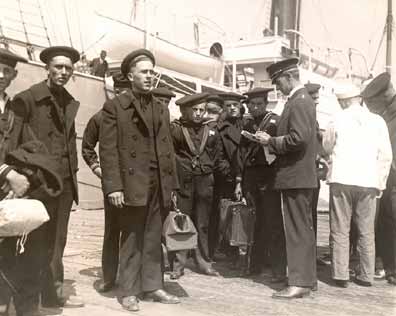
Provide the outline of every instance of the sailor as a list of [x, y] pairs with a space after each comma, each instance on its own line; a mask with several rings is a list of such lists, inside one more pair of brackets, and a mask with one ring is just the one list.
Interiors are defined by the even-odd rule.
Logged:
[[[219, 275], [212, 266], [209, 256], [208, 241], [209, 220], [213, 201], [214, 174], [219, 160], [222, 156], [220, 138], [215, 126], [212, 126], [205, 121], [204, 116], [206, 109], [206, 103], [207, 93], [200, 93], [179, 98], [176, 102], [180, 109], [182, 115], [180, 119], [172, 122], [171, 127], [171, 131], [173, 143], [175, 149], [180, 188], [177, 195], [178, 208], [184, 213], [190, 216], [195, 225], [198, 235], [198, 248], [192, 251], [193, 258], [200, 272], [207, 275], [215, 276]], [[187, 257], [187, 251], [181, 251], [176, 253], [173, 259], [173, 271], [171, 275], [171, 279], [177, 279], [183, 275]]]
[[316, 274], [316, 245], [312, 221], [311, 206], [313, 191], [317, 186], [317, 179], [315, 162], [317, 151], [316, 128], [316, 113], [315, 104], [300, 81], [300, 74], [297, 66], [298, 58], [291, 58], [270, 65], [267, 70], [272, 81], [277, 87], [288, 99], [278, 123], [276, 136], [272, 136], [268, 133], [259, 131], [255, 134], [257, 139], [268, 148], [269, 153], [276, 155], [274, 188], [280, 190], [282, 195], [282, 206], [285, 235], [288, 272], [288, 285], [285, 289], [273, 294], [273, 298], [284, 299], [290, 299], [299, 298], [310, 294], [312, 288], [317, 283]]
[[[120, 230], [118, 224], [117, 217], [114, 209], [105, 197], [104, 202], [104, 231], [102, 253], [102, 266], [103, 282], [98, 289], [99, 292], [107, 292], [113, 289], [116, 282], [119, 260], [119, 250]], [[94, 174], [100, 179], [102, 179], [102, 171], [97, 152], [96, 154], [95, 148], [99, 140], [99, 135], [102, 118], [102, 108], [90, 118], [83, 133], [82, 145], [82, 157]], [[113, 80], [113, 88], [117, 95], [131, 88], [130, 81], [120, 73], [117, 73], [112, 76]]]
[[69, 219], [73, 200], [78, 204], [77, 169], [77, 157], [75, 119], [80, 104], [64, 87], [70, 79], [73, 73], [73, 66], [80, 58], [78, 51], [73, 48], [64, 46], [54, 46], [44, 49], [40, 54], [40, 59], [46, 66], [47, 78], [15, 96], [13, 106], [16, 118], [22, 121], [25, 127], [30, 129], [37, 139], [41, 141], [48, 148], [50, 156], [57, 164], [57, 171], [63, 180], [63, 191], [58, 197], [45, 199], [44, 203], [50, 216], [46, 237], [48, 254], [41, 298], [42, 307], [81, 307], [85, 305], [76, 297], [68, 298], [63, 291], [64, 281], [63, 255], [66, 244]]
[[[260, 273], [266, 264], [270, 265], [272, 269], [272, 277], [271, 282], [280, 282], [285, 280], [286, 272], [284, 236], [280, 203], [280, 193], [273, 188], [275, 173], [273, 162], [274, 156], [269, 154], [261, 144], [243, 137], [240, 143], [240, 151], [241, 163], [237, 164], [241, 166], [237, 173], [236, 178], [238, 184], [236, 190], [242, 190], [244, 196], [252, 199], [256, 209], [256, 222], [254, 238], [254, 243], [251, 258], [251, 267], [250, 272], [253, 274]], [[247, 106], [251, 119], [246, 120], [243, 130], [247, 131], [254, 134], [258, 131], [264, 131], [275, 137], [279, 116], [272, 112], [267, 110], [268, 100], [268, 94], [274, 89], [270, 88], [257, 87], [243, 94], [247, 97]]]
[[110, 204], [115, 207], [121, 235], [119, 274], [118, 282], [119, 288], [119, 300], [123, 308], [129, 311], [139, 311], [138, 297], [142, 296], [146, 300], [169, 304], [180, 303], [179, 299], [163, 290], [161, 263], [161, 236], [162, 230], [161, 209], [171, 207], [171, 192], [178, 188], [175, 160], [170, 131], [169, 115], [164, 104], [151, 93], [154, 76], [155, 56], [144, 48], [129, 53], [122, 61], [121, 70], [131, 83], [131, 90], [124, 92], [107, 101], [103, 106], [102, 121], [99, 140], [99, 154], [102, 171], [102, 189]]
[[383, 193], [380, 203], [378, 218], [378, 229], [376, 237], [376, 243], [379, 247], [376, 249], [382, 259], [385, 271], [385, 276], [389, 284], [396, 285], [396, 91], [391, 81], [390, 75], [384, 72], [373, 79], [362, 92], [363, 101], [371, 111], [381, 116], [385, 121], [387, 125], [391, 143], [393, 156], [393, 160], [385, 191]]
[[210, 94], [207, 99], [206, 112], [206, 116], [207, 120], [211, 120], [217, 122], [223, 110], [223, 107], [224, 103], [223, 99], [216, 94]]
[[[219, 224], [220, 211], [218, 206], [221, 199], [241, 200], [242, 196], [235, 197], [235, 166], [232, 165], [237, 161], [236, 156], [238, 153], [238, 148], [241, 138], [241, 132], [243, 124], [242, 120], [245, 109], [242, 103], [245, 97], [239, 93], [229, 92], [220, 92], [217, 96], [221, 98], [223, 105], [223, 109], [217, 124], [217, 129], [219, 133], [221, 141], [222, 149], [224, 156], [222, 161], [222, 165], [215, 174], [215, 189], [214, 208], [211, 219], [209, 233], [210, 231], [210, 248], [212, 256], [217, 246], [217, 242], [220, 234], [225, 232], [218, 232]], [[233, 263], [240, 269], [245, 270], [246, 266], [244, 262], [246, 258], [246, 249], [240, 249], [242, 256], [239, 256], [237, 249], [233, 249], [226, 246], [225, 250], [230, 251], [230, 255], [234, 253]], [[213, 103], [213, 96], [207, 99]], [[243, 273], [247, 271], [239, 271]]]
[[158, 88], [154, 88], [152, 91], [153, 95], [157, 97], [160, 100], [167, 106], [172, 98], [176, 97], [176, 95], [170, 90], [166, 88], [160, 87]]

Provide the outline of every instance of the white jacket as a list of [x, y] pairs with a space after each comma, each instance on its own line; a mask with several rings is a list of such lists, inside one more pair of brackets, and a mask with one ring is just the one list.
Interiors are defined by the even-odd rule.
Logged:
[[339, 183], [347, 185], [354, 185], [362, 187], [375, 188], [382, 191], [386, 186], [386, 182], [389, 172], [392, 160], [392, 150], [387, 127], [385, 121], [378, 115], [372, 113], [366, 108], [358, 104], [353, 104], [348, 108], [337, 113], [329, 124], [323, 136], [323, 147], [326, 153], [330, 155], [330, 167], [327, 181], [330, 183]]

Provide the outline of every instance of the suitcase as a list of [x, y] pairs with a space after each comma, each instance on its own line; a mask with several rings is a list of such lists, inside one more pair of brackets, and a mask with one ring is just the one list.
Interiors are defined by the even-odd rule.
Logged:
[[254, 207], [248, 205], [243, 201], [235, 201], [228, 199], [220, 199], [220, 218], [219, 231], [221, 236], [228, 241], [231, 246], [251, 246], [254, 241], [254, 235], [256, 216]]

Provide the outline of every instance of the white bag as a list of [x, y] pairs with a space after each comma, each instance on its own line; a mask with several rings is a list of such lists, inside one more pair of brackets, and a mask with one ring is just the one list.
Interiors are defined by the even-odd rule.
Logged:
[[49, 216], [45, 207], [42, 202], [32, 199], [10, 199], [0, 201], [0, 237], [25, 236], [29, 233], [49, 220]]

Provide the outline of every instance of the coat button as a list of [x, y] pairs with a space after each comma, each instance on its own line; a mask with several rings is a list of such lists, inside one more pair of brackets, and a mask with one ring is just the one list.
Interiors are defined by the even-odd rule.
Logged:
[[138, 139], [137, 135], [133, 135], [132, 138], [133, 140], [137, 140]]
[[135, 158], [136, 157], [136, 153], [137, 152], [133, 151], [130, 153], [132, 158]]
[[171, 157], [171, 156], [170, 152], [169, 152], [165, 155], [169, 158]]
[[173, 172], [173, 170], [171, 169], [169, 169], [168, 172], [171, 176]]
[[164, 142], [168, 141], [167, 140], [167, 137], [163, 137], [162, 140]]
[[129, 168], [128, 171], [130, 175], [133, 175], [134, 173], [134, 169], [133, 168]]

